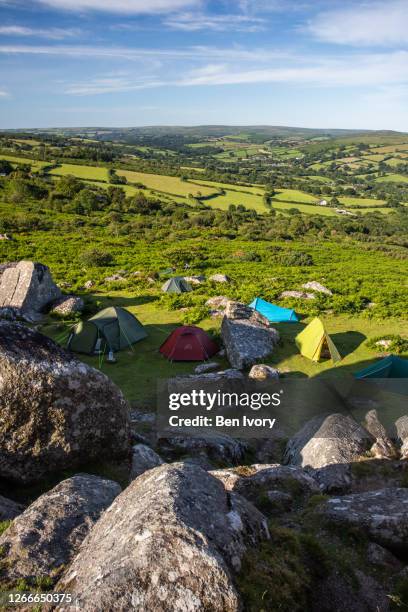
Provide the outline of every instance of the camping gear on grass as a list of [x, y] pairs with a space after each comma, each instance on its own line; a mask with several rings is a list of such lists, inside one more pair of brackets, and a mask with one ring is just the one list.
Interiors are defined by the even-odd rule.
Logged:
[[173, 331], [159, 349], [160, 353], [166, 357], [171, 361], [204, 361], [209, 359], [220, 350], [216, 342], [214, 342], [206, 332], [200, 328], [195, 326], [182, 326]]
[[340, 361], [341, 357], [334, 343], [326, 331], [323, 323], [319, 318], [315, 318], [304, 330], [297, 335], [295, 341], [302, 355], [316, 362], [318, 362], [321, 358], [326, 356], [336, 362]]
[[147, 334], [143, 326], [133, 314], [123, 308], [117, 307], [109, 307], [102, 310], [92, 317], [87, 321], [82, 321], [74, 327], [69, 337], [67, 344], [67, 348], [75, 352], [89, 354], [109, 352], [115, 352], [132, 346], [134, 343], [147, 337]]
[[265, 317], [271, 322], [277, 323], [282, 322], [298, 322], [299, 320], [294, 310], [286, 308], [281, 307], [273, 304], [266, 301], [258, 297], [253, 300], [249, 306], [261, 314]]
[[180, 277], [174, 277], [165, 282], [162, 287], [162, 291], [166, 293], [183, 293], [188, 292], [193, 290], [190, 285], [184, 278]]
[[359, 379], [374, 378], [384, 379], [385, 378], [408, 378], [408, 359], [404, 359], [394, 355], [391, 355], [387, 357], [354, 374], [355, 378]]

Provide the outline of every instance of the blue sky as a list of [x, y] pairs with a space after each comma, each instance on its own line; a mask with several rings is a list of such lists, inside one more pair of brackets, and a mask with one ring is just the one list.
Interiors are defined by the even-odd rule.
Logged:
[[0, 0], [0, 128], [68, 126], [109, 126], [227, 124], [264, 124], [312, 127], [390, 129], [408, 131], [408, 0], [359, 1], [311, 0]]

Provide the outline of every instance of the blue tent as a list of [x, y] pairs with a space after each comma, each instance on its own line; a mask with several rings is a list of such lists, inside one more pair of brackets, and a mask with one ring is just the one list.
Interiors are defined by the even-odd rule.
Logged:
[[271, 322], [277, 323], [282, 322], [298, 322], [298, 318], [294, 310], [289, 309], [278, 306], [270, 303], [258, 297], [253, 300], [253, 301], [249, 306], [257, 311], [264, 316]]
[[360, 371], [354, 374], [355, 378], [359, 379], [372, 378], [408, 378], [408, 359], [403, 359], [393, 355], [391, 355]]

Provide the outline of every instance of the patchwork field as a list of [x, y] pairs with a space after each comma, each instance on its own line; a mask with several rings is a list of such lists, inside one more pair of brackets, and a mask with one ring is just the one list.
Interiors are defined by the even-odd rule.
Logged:
[[109, 181], [108, 169], [103, 167], [98, 167], [82, 165], [70, 164], [62, 164], [48, 173], [52, 175], [61, 176], [72, 175], [80, 179], [88, 180], [105, 181]]
[[118, 169], [117, 174], [125, 177], [129, 183], [140, 183], [151, 189], [186, 197], [190, 194], [195, 196], [201, 193], [203, 195], [211, 195], [217, 193], [214, 189], [200, 185], [191, 182], [183, 181], [178, 177], [165, 176]]

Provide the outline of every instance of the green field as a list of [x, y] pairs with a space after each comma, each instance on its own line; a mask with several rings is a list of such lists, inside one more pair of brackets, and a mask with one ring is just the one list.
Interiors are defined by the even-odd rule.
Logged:
[[108, 169], [105, 167], [98, 167], [82, 165], [70, 164], [63, 164], [50, 171], [49, 174], [57, 176], [62, 176], [71, 175], [76, 177], [80, 179], [88, 180], [105, 181], [109, 181]]
[[203, 195], [211, 195], [215, 193], [215, 190], [211, 188], [199, 185], [189, 181], [183, 181], [178, 177], [165, 176], [118, 169], [116, 173], [120, 176], [125, 176], [129, 183], [140, 183], [146, 186], [147, 188], [172, 194], [187, 197], [190, 193], [194, 196], [200, 193]]
[[283, 211], [287, 211], [291, 209], [296, 209], [303, 213], [308, 214], [313, 214], [327, 216], [338, 216], [336, 212], [332, 208], [314, 205], [304, 204], [299, 203], [295, 202], [290, 202], [278, 201], [274, 199], [273, 202], [273, 208], [277, 210]]
[[49, 162], [45, 162], [37, 160], [34, 160], [30, 158], [20, 157], [9, 155], [4, 155], [0, 154], [0, 159], [6, 160], [13, 164], [21, 164], [28, 165], [36, 169], [40, 169], [50, 164]]
[[306, 193], [298, 190], [290, 189], [279, 189], [273, 199], [275, 201], [279, 201], [299, 203], [305, 203], [316, 204], [321, 198]]
[[205, 201], [205, 204], [209, 205], [209, 206], [223, 210], [227, 210], [230, 205], [242, 205], [246, 208], [255, 210], [260, 213], [266, 213], [267, 210], [263, 201], [263, 197], [255, 194], [248, 193], [232, 190], [225, 190], [225, 195], [218, 195], [215, 197]]
[[377, 205], [379, 206], [386, 203], [384, 200], [380, 200], [367, 198], [345, 197], [340, 197], [339, 200], [344, 206], [349, 207], [357, 206], [366, 207], [372, 207]]
[[378, 177], [375, 182], [387, 182], [404, 183], [408, 183], [408, 176], [403, 175], [399, 174], [387, 174], [384, 176]]

